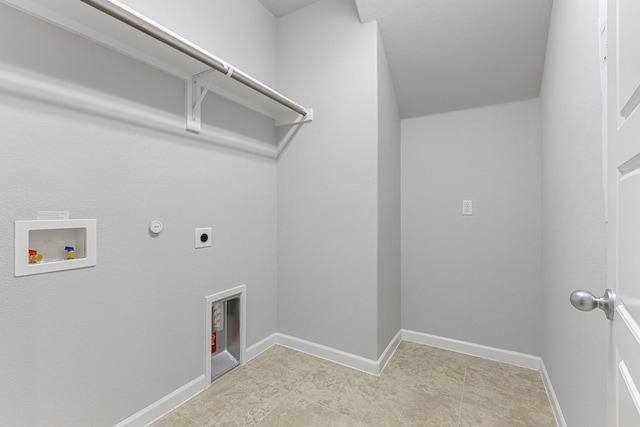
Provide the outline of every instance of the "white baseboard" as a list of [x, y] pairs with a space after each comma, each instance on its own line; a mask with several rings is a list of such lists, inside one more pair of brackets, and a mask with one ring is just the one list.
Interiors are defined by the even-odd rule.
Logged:
[[540, 371], [546, 391], [550, 401], [558, 427], [567, 427], [560, 405], [554, 390], [549, 376], [544, 363], [542, 359], [541, 360]]
[[206, 388], [207, 384], [205, 380], [205, 375], [202, 375], [138, 412], [117, 424], [115, 427], [142, 427], [150, 424], [163, 416], [175, 408], [201, 392]]
[[386, 348], [381, 355], [378, 360], [378, 366], [379, 370], [377, 373], [378, 375], [381, 374], [388, 362], [390, 360], [402, 339], [402, 330], [399, 330], [392, 340], [391, 340]]
[[315, 343], [294, 337], [282, 334], [277, 334], [277, 344], [336, 363], [374, 375], [378, 375], [380, 371], [378, 361], [373, 360]]
[[514, 365], [535, 370], [540, 370], [541, 361], [540, 357], [530, 355], [513, 351], [500, 349], [486, 346], [428, 334], [424, 333], [406, 330], [402, 330], [402, 339], [408, 341], [445, 349]]
[[374, 375], [379, 375], [384, 368], [402, 339], [401, 331], [399, 331], [389, 343], [378, 360], [373, 360], [305, 340], [294, 337], [284, 334], [276, 333], [247, 348], [246, 353], [247, 362], [276, 344], [286, 347], [320, 358]]
[[245, 363], [249, 361], [268, 349], [277, 343], [277, 333], [275, 333], [254, 344], [247, 348], [245, 354]]

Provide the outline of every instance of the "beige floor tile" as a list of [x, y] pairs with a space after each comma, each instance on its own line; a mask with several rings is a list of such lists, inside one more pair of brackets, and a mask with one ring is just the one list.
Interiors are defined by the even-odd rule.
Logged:
[[380, 393], [376, 398], [374, 409], [365, 415], [361, 421], [366, 425], [375, 426], [391, 426], [395, 427], [408, 426], [423, 426], [456, 427], [459, 419], [460, 403], [440, 396], [418, 391], [408, 386], [399, 385], [395, 383], [389, 383], [384, 386], [384, 393]]
[[477, 358], [465, 354], [434, 347], [424, 345], [407, 341], [401, 341], [392, 358], [396, 358], [396, 355], [401, 358], [416, 359], [426, 360], [435, 366], [447, 366], [453, 368], [457, 368], [464, 367]]
[[190, 420], [180, 415], [174, 411], [159, 420], [151, 425], [150, 427], [198, 427], [198, 425]]
[[508, 380], [509, 382], [523, 384], [526, 386], [540, 386], [544, 389], [541, 380], [541, 376], [539, 372], [534, 370], [523, 368], [516, 366], [487, 359], [473, 357], [469, 359], [467, 367], [482, 372], [489, 374], [501, 380]]
[[319, 427], [333, 426], [338, 427], [359, 427], [358, 421], [347, 416], [331, 410], [315, 403], [306, 400], [292, 393], [284, 399], [281, 404], [268, 414], [258, 425], [260, 427], [277, 427], [290, 426]]
[[459, 427], [527, 427], [527, 424], [521, 421], [499, 415], [487, 409], [473, 405], [463, 404], [462, 407]]
[[379, 390], [379, 377], [329, 362], [324, 362], [309, 375], [298, 387], [295, 392], [306, 399], [353, 418], [359, 420], [372, 409], [373, 401]]
[[540, 376], [537, 372], [522, 368], [512, 367], [509, 369], [502, 368], [500, 371], [487, 369], [478, 369], [474, 367], [469, 367], [466, 372], [465, 385], [465, 394], [472, 390], [483, 390], [501, 392], [508, 395], [528, 397], [535, 395], [539, 395], [546, 398], [546, 392]]
[[538, 372], [503, 364], [499, 364], [492, 367], [484, 366], [481, 370], [474, 367], [468, 367], [464, 390], [463, 403], [487, 409], [501, 416], [519, 420], [530, 426], [556, 426], [552, 410], [540, 376]]
[[418, 390], [428, 393], [435, 394], [454, 400], [460, 400], [462, 396], [466, 365], [469, 357], [462, 354], [402, 341], [380, 376], [385, 379], [390, 378], [403, 384], [409, 385]]
[[255, 425], [280, 403], [288, 392], [259, 381], [248, 375], [244, 369], [237, 369], [226, 375], [206, 390], [177, 409], [177, 413], [201, 426], [251, 426]]
[[380, 426], [499, 427], [557, 427], [540, 374], [536, 371], [404, 341], [398, 347], [382, 374], [378, 377], [332, 363], [280, 346], [274, 346], [244, 366], [235, 369], [218, 380], [209, 388], [157, 422], [152, 427], [239, 426], [341, 426], [374, 427]]
[[513, 419], [521, 420], [529, 427], [557, 427], [557, 423], [550, 407], [547, 409], [549, 410], [537, 408], [531, 409], [525, 409], [518, 412], [512, 411], [512, 415]]
[[290, 390], [296, 387], [312, 372], [322, 363], [321, 359], [277, 345], [275, 345], [251, 361], [246, 366], [246, 372], [255, 379], [273, 386]]

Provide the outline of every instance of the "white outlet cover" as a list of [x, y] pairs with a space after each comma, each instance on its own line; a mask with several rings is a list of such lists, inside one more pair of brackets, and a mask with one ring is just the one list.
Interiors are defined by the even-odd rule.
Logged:
[[195, 249], [201, 248], [212, 247], [212, 227], [207, 227], [205, 228], [195, 228]]

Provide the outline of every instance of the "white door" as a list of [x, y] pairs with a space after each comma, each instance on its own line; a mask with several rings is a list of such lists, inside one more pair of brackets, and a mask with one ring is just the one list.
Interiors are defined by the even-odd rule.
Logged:
[[615, 294], [615, 307], [610, 345], [611, 359], [609, 374], [609, 427], [640, 427], [640, 200], [640, 100], [640, 0], [608, 0], [608, 44], [607, 121], [609, 153], [608, 158], [609, 182], [609, 226], [610, 284]]

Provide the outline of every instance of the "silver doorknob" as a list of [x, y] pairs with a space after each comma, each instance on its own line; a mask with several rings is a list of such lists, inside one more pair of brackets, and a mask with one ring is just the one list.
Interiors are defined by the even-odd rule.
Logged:
[[583, 311], [590, 311], [596, 308], [599, 308], [603, 310], [607, 319], [612, 320], [614, 315], [614, 301], [615, 295], [611, 289], [606, 289], [605, 294], [601, 297], [597, 297], [590, 292], [582, 290], [575, 291], [571, 294], [570, 299], [571, 304], [577, 309]]

